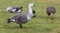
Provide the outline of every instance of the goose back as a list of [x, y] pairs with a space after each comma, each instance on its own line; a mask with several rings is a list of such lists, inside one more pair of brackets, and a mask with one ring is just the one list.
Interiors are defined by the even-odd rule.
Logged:
[[17, 22], [20, 23], [25, 23], [29, 20], [28, 19], [27, 15], [28, 17], [27, 13], [20, 13], [22, 14], [18, 14], [16, 18]]

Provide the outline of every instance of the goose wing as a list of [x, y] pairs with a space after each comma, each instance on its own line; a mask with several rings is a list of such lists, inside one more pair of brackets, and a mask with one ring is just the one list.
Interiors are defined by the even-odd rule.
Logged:
[[28, 21], [27, 14], [25, 13], [21, 13], [19, 14], [18, 14], [16, 18], [17, 20], [17, 22], [24, 23]]

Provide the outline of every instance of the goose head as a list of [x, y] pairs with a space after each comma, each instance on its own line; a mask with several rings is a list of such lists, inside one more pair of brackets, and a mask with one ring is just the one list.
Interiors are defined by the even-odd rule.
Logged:
[[31, 7], [35, 6], [34, 3], [30, 3], [29, 6], [30, 7]]

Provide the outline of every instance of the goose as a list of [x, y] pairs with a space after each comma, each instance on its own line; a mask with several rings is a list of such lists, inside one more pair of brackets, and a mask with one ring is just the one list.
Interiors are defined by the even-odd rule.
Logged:
[[28, 6], [29, 9], [28, 12], [24, 12], [16, 14], [16, 15], [9, 18], [8, 19], [7, 23], [16, 22], [18, 25], [19, 23], [20, 28], [22, 28], [22, 24], [27, 23], [34, 15], [32, 11], [33, 11], [32, 7], [34, 6], [34, 3], [30, 3]]
[[10, 13], [19, 12], [17, 13], [21, 12], [23, 7], [22, 6], [20, 7], [15, 6], [11, 6], [6, 8], [6, 12], [12, 12]]
[[53, 19], [53, 15], [57, 12], [56, 11], [55, 7], [51, 6], [48, 6], [46, 10], [47, 13], [50, 18]]

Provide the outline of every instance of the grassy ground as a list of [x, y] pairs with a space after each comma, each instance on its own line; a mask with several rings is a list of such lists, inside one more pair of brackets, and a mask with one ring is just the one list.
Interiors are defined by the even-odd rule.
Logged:
[[[0, 33], [60, 33], [60, 0], [0, 0]], [[15, 23], [13, 23], [7, 24], [7, 21], [8, 17], [13, 16], [11, 15], [15, 15], [15, 13], [10, 14], [12, 13], [6, 13], [5, 10], [8, 6], [23, 6], [23, 10], [25, 13], [28, 9], [28, 7], [27, 7], [29, 3], [32, 3], [30, 2], [35, 3], [35, 5], [34, 9], [36, 10], [36, 18], [32, 18], [28, 23], [24, 24], [23, 25], [24, 28], [20, 29], [22, 28], [19, 28], [19, 25]], [[51, 21], [48, 17], [47, 19], [47, 15], [45, 11], [47, 6], [54, 6], [56, 9], [57, 10], [55, 16], [54, 14], [54, 19], [52, 20]]]

